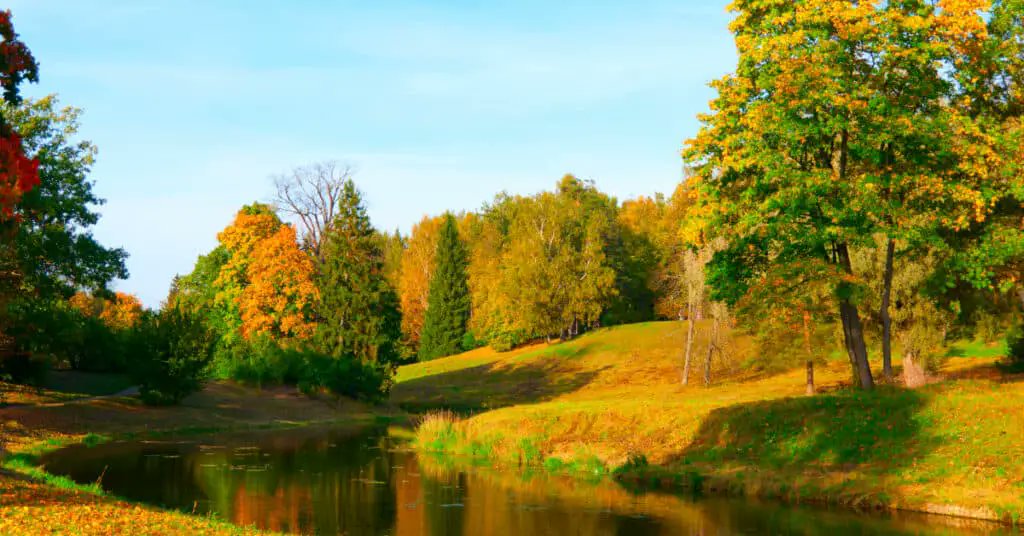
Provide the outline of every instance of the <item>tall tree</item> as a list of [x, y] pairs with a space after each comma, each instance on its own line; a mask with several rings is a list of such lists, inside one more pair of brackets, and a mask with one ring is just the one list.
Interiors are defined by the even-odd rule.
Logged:
[[428, 304], [430, 282], [433, 274], [439, 230], [444, 220], [440, 217], [425, 216], [422, 220], [413, 226], [407, 247], [402, 254], [401, 273], [399, 284], [399, 292], [402, 315], [402, 332], [406, 344], [415, 349], [419, 346]]
[[534, 197], [516, 199], [508, 233], [508, 244], [501, 261], [501, 289], [515, 306], [511, 308], [509, 322], [511, 326], [534, 336], [567, 338], [596, 323], [616, 293], [615, 283], [616, 273], [609, 264], [606, 253], [608, 230], [615, 212], [604, 208], [614, 207], [614, 202], [598, 194], [594, 187], [567, 175], [560, 183], [558, 193], [544, 192]]
[[383, 253], [363, 204], [361, 195], [351, 180], [346, 180], [339, 199], [338, 211], [323, 245], [324, 260], [317, 278], [320, 298], [317, 310], [319, 320], [316, 341], [322, 351], [336, 357], [352, 357], [364, 362], [386, 367], [393, 365], [398, 357], [398, 342], [401, 336], [398, 299], [385, 278]]
[[127, 255], [124, 250], [104, 247], [93, 236], [90, 228], [98, 222], [99, 215], [94, 208], [105, 203], [93, 192], [94, 182], [89, 177], [97, 149], [91, 142], [76, 140], [81, 110], [70, 107], [60, 107], [56, 96], [51, 95], [37, 100], [27, 100], [16, 106], [6, 105], [1, 112], [21, 134], [25, 150], [39, 162], [40, 185], [22, 196], [15, 209], [20, 221], [13, 244], [24, 286], [38, 297], [64, 299], [79, 288], [100, 290], [113, 280], [128, 277], [125, 261]]
[[[20, 271], [10, 243], [12, 239], [12, 231], [18, 220], [14, 213], [15, 206], [24, 194], [39, 184], [38, 162], [26, 155], [19, 135], [4, 112], [0, 109], [0, 358], [5, 358], [12, 350], [14, 341], [10, 334], [8, 311], [9, 302], [16, 293], [20, 284]], [[11, 11], [0, 11], [0, 86], [3, 90], [2, 101], [9, 106], [15, 106], [20, 103], [19, 86], [23, 81], [35, 82], [38, 78], [38, 66], [27, 46], [19, 39], [13, 27]]]
[[[39, 184], [38, 161], [27, 156], [22, 145], [21, 137], [5, 115], [0, 112], [0, 225], [9, 225], [16, 220], [13, 209], [23, 194]], [[13, 27], [11, 11], [0, 11], [0, 36], [2, 40], [0, 48], [0, 85], [3, 91], [3, 102], [11, 107], [20, 104], [19, 85], [24, 81], [36, 82], [38, 78], [38, 65], [28, 48], [19, 38]]]
[[856, 383], [864, 389], [873, 387], [860, 310], [865, 284], [850, 262], [852, 249], [871, 246], [877, 233], [916, 244], [936, 239], [939, 226], [954, 228], [987, 214], [987, 173], [977, 165], [993, 155], [979, 126], [949, 105], [952, 85], [942, 71], [962, 42], [983, 33], [982, 0], [935, 4], [914, 0], [881, 3], [838, 0], [805, 0], [798, 2], [738, 0], [731, 5], [737, 16], [731, 25], [740, 54], [737, 72], [714, 83], [719, 93], [699, 135], [688, 143], [686, 155], [702, 177], [704, 192], [721, 207], [719, 228], [729, 231], [731, 246], [715, 259], [724, 270], [757, 272], [740, 266], [752, 248], [762, 248], [757, 256], [770, 266], [810, 259], [832, 269], [810, 271], [828, 278], [836, 294], [844, 342]]
[[445, 215], [439, 233], [429, 290], [428, 303], [418, 355], [421, 361], [455, 354], [462, 350], [470, 313], [470, 300], [467, 275], [467, 255], [466, 246], [460, 238], [455, 218], [450, 213]]
[[270, 205], [259, 203], [244, 206], [237, 214], [232, 223], [217, 235], [218, 241], [227, 254], [223, 264], [219, 266], [216, 278], [213, 282], [215, 303], [218, 309], [224, 312], [222, 319], [225, 323], [224, 342], [230, 343], [239, 338], [246, 338], [247, 331], [244, 327], [240, 306], [243, 296], [252, 281], [249, 267], [253, 259], [253, 254], [262, 242], [275, 234], [283, 224]]

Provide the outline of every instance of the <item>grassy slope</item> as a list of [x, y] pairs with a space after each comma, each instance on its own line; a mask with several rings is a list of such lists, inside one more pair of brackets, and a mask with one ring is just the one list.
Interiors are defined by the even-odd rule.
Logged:
[[355, 402], [337, 404], [309, 399], [290, 389], [260, 391], [231, 384], [216, 383], [187, 398], [180, 406], [161, 408], [144, 407], [137, 399], [125, 397], [68, 401], [59, 392], [41, 391], [36, 404], [0, 408], [0, 435], [5, 441], [9, 453], [0, 472], [0, 534], [250, 534], [258, 531], [237, 527], [220, 521], [137, 505], [106, 496], [93, 486], [80, 486], [66, 479], [47, 474], [34, 465], [40, 454], [66, 444], [94, 440], [98, 435], [121, 438], [173, 432], [193, 432], [303, 425], [317, 423], [360, 423], [372, 421], [378, 412]]
[[[889, 386], [867, 394], [839, 388], [849, 383], [846, 363], [836, 362], [818, 369], [819, 396], [803, 397], [803, 370], [761, 378], [722, 370], [713, 388], [679, 385], [680, 351], [686, 336], [678, 323], [648, 323], [602, 330], [561, 345], [529, 347], [501, 355], [485, 350], [401, 368], [392, 399], [410, 409], [433, 407], [486, 410], [458, 423], [453, 430], [435, 426], [419, 435], [424, 445], [512, 462], [545, 463], [553, 468], [569, 463], [595, 472], [620, 467], [632, 456], [643, 455], [651, 466], [634, 465], [619, 474], [626, 480], [648, 482], [653, 477], [667, 484], [691, 485], [800, 500], [829, 501], [866, 506], [884, 506], [972, 516], [1018, 519], [1024, 514], [1024, 415], [1024, 376], [1004, 376], [995, 369], [993, 352], [977, 358], [977, 347], [966, 346], [965, 356], [949, 358], [942, 369], [943, 380], [913, 392]], [[697, 358], [703, 358], [703, 340], [695, 343]], [[740, 341], [738, 352], [748, 351]]]

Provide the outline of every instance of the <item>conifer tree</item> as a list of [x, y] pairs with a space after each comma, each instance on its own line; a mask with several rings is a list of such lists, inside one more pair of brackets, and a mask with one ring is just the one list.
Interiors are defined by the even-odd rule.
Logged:
[[386, 279], [384, 268], [384, 257], [380, 241], [371, 225], [359, 192], [351, 180], [347, 180], [343, 188], [334, 222], [324, 242], [324, 260], [317, 280], [320, 296], [318, 311], [319, 323], [316, 341], [320, 351], [338, 357], [353, 357], [365, 363], [386, 366], [393, 364], [397, 358], [397, 342], [400, 337], [400, 320], [397, 297]]
[[468, 256], [466, 246], [460, 239], [455, 218], [450, 214], [446, 214], [441, 227], [435, 254], [434, 269], [429, 288], [428, 301], [420, 343], [419, 354], [420, 360], [427, 360], [454, 354], [462, 350], [470, 313], [470, 299], [467, 276]]

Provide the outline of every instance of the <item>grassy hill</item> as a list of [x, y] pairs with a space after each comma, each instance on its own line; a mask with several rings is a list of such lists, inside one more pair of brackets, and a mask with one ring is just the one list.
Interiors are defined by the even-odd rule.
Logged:
[[[684, 332], [682, 324], [664, 321], [599, 330], [564, 344], [532, 346], [501, 354], [485, 349], [400, 369], [392, 400], [408, 409], [448, 408], [471, 413], [470, 417], [438, 416], [425, 420], [418, 433], [420, 447], [507, 463], [532, 464], [597, 473], [614, 472], [621, 480], [635, 484], [722, 490], [802, 501], [828, 501], [866, 507], [891, 507], [1005, 520], [1021, 519], [1024, 509], [1024, 401], [1024, 375], [1003, 375], [994, 365], [1000, 352], [980, 345], [964, 345], [951, 352], [935, 382], [917, 391], [884, 385], [871, 394], [849, 390], [849, 367], [842, 359], [817, 368], [818, 396], [804, 397], [804, 370], [761, 376], [734, 366], [752, 351], [742, 338], [734, 344], [732, 363], [715, 363], [712, 387], [704, 388], [697, 373], [686, 388], [679, 383]], [[696, 372], [702, 365], [704, 341], [695, 341]]]

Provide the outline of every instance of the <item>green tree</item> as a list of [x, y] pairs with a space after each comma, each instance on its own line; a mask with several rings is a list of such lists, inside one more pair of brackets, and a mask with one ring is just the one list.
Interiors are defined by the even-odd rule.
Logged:
[[434, 267], [429, 287], [428, 302], [419, 349], [419, 360], [428, 360], [454, 354], [462, 350], [470, 314], [470, 300], [467, 275], [468, 260], [466, 247], [460, 238], [455, 218], [450, 214], [446, 214], [440, 230], [435, 254]]
[[567, 175], [559, 184], [558, 193], [544, 192], [532, 198], [515, 199], [506, 247], [501, 260], [501, 288], [509, 303], [507, 324], [514, 329], [535, 336], [568, 338], [597, 323], [616, 293], [616, 272], [610, 265], [606, 251], [610, 226], [613, 221], [614, 211], [602, 210], [602, 206], [614, 208], [614, 201], [599, 195], [594, 187]]
[[[854, 249], [873, 246], [878, 233], [888, 238], [888, 266], [893, 264], [897, 239], [915, 249], [940, 240], [940, 229], [955, 229], [984, 218], [999, 195], [989, 188], [991, 176], [983, 164], [995, 156], [982, 126], [951, 104], [957, 95], [944, 66], [955, 65], [958, 49], [985, 32], [979, 1], [938, 5], [912, 0], [882, 3], [817, 0], [784, 3], [761, 0], [738, 0], [731, 7], [738, 15], [732, 24], [740, 57], [737, 73], [713, 83], [719, 93], [698, 137], [690, 142], [685, 155], [701, 175], [706, 201], [717, 205], [718, 228], [730, 234], [730, 246], [715, 258], [719, 280], [742, 292], [745, 282], [779, 264], [800, 262], [814, 275], [827, 278], [836, 295], [845, 346], [857, 384], [866, 389], [873, 386], [860, 311], [866, 290], [864, 276], [855, 270], [850, 259]], [[883, 270], [884, 288], [891, 289], [892, 270]], [[879, 316], [888, 317], [886, 293]], [[756, 257], [761, 267], [744, 262]]]
[[13, 245], [24, 286], [38, 298], [66, 299], [79, 288], [102, 290], [114, 279], [126, 279], [128, 274], [125, 264], [127, 255], [124, 250], [104, 247], [92, 236], [90, 228], [98, 222], [100, 216], [94, 209], [104, 203], [93, 191], [94, 182], [89, 177], [97, 147], [88, 141], [76, 140], [81, 110], [70, 107], [60, 107], [56, 96], [51, 95], [37, 100], [26, 99], [19, 105], [5, 105], [1, 113], [21, 134], [26, 152], [39, 161], [40, 186], [23, 195], [16, 209], [21, 219]]
[[383, 250], [363, 205], [361, 195], [351, 180], [346, 180], [342, 190], [335, 219], [323, 243], [323, 262], [317, 275], [320, 299], [317, 311], [319, 322], [315, 340], [320, 351], [338, 358], [354, 358], [364, 363], [390, 367], [398, 360], [398, 343], [401, 337], [399, 308], [397, 296], [385, 277]]

